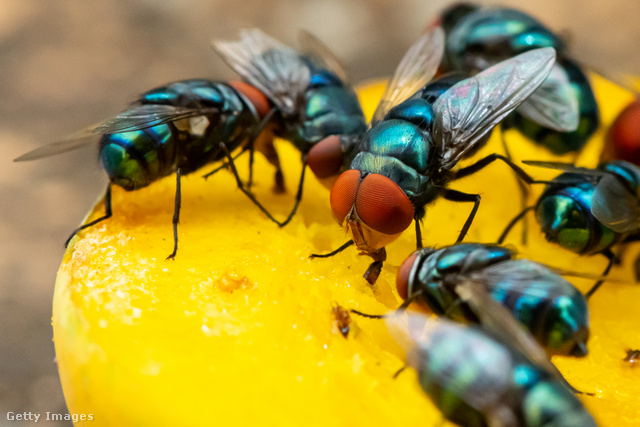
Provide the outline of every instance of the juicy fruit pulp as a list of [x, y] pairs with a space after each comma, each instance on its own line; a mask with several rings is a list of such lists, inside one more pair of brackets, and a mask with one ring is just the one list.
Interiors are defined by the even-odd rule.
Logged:
[[[57, 278], [53, 317], [54, 337], [61, 380], [70, 413], [94, 414], [90, 425], [319, 425], [435, 425], [443, 418], [424, 395], [412, 369], [393, 379], [393, 374], [404, 365], [403, 354], [388, 334], [384, 322], [351, 315], [348, 338], [342, 336], [334, 309], [336, 305], [372, 314], [385, 313], [402, 303], [395, 290], [395, 272], [416, 246], [412, 226], [388, 248], [389, 259], [373, 288], [361, 277], [371, 261], [351, 248], [332, 258], [309, 260], [309, 254], [329, 252], [349, 239], [332, 218], [328, 191], [309, 174], [300, 210], [289, 226], [279, 230], [236, 187], [232, 176], [223, 170], [206, 181], [200, 177], [207, 169], [183, 178], [180, 246], [175, 261], [164, 261], [172, 246], [171, 222], [176, 177], [168, 177], [134, 193], [113, 188], [114, 217], [80, 233], [66, 252]], [[623, 360], [627, 349], [640, 347], [636, 313], [640, 305], [640, 287], [633, 285], [631, 263], [638, 251], [632, 246], [624, 256], [624, 265], [614, 267], [611, 276], [623, 282], [606, 284], [591, 298], [592, 328], [588, 357], [580, 360], [558, 357], [553, 360], [575, 388], [596, 396], [579, 396], [601, 425], [633, 425], [640, 422], [640, 370]], [[518, 186], [508, 167], [497, 164], [452, 185], [454, 189], [482, 194], [482, 205], [465, 241], [494, 242], [506, 224], [520, 209]], [[606, 264], [604, 257], [581, 258], [545, 241], [536, 223], [529, 217], [529, 245], [521, 248], [518, 230], [511, 232], [510, 240], [525, 257], [569, 270], [600, 274]], [[282, 141], [278, 146], [290, 193], [276, 196], [271, 191], [273, 169], [257, 155], [254, 194], [280, 219], [290, 210], [300, 170], [299, 153]], [[440, 200], [429, 207], [422, 227], [425, 246], [453, 244], [472, 206]], [[603, 122], [608, 125], [633, 96], [601, 79], [593, 79], [601, 103]], [[559, 160], [511, 131], [507, 132], [507, 142], [516, 159]], [[605, 132], [600, 130], [578, 159], [578, 165], [595, 167]], [[371, 115], [384, 87], [379, 83], [363, 86], [360, 92], [365, 112]], [[487, 146], [476, 157], [502, 151], [497, 131]], [[547, 180], [559, 172], [527, 168], [534, 177]], [[101, 216], [105, 207], [99, 202], [86, 220]], [[569, 279], [585, 292], [593, 281]], [[238, 159], [241, 176], [247, 178], [246, 159]], [[529, 205], [542, 188], [533, 186]]]

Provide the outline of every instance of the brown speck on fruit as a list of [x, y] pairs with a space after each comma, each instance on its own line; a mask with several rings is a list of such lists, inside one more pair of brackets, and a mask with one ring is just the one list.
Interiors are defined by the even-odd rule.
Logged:
[[640, 350], [636, 349], [635, 350], [631, 349], [627, 349], [629, 350], [626, 350], [627, 354], [627, 356], [622, 360], [631, 364], [640, 364]]
[[332, 309], [334, 316], [336, 320], [336, 325], [341, 334], [347, 339], [350, 330], [350, 326], [351, 320], [348, 310], [338, 304], [335, 304]]

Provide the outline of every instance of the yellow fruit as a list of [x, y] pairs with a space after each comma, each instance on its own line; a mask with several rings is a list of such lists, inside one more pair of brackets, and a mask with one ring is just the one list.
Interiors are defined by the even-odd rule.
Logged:
[[[238, 190], [230, 174], [224, 170], [206, 181], [197, 173], [183, 178], [180, 246], [175, 261], [165, 261], [173, 245], [171, 222], [176, 177], [169, 177], [139, 191], [128, 193], [116, 187], [113, 192], [114, 216], [74, 238], [65, 255], [57, 278], [53, 316], [54, 338], [61, 380], [70, 413], [91, 416], [90, 426], [302, 425], [321, 426], [436, 425], [442, 417], [420, 390], [413, 370], [391, 378], [403, 366], [402, 353], [388, 334], [383, 322], [352, 316], [348, 339], [340, 334], [333, 308], [337, 305], [370, 313], [383, 313], [399, 306], [394, 275], [397, 267], [416, 246], [412, 228], [388, 248], [389, 261], [374, 287], [361, 278], [370, 261], [351, 248], [330, 259], [309, 260], [309, 254], [328, 252], [349, 239], [333, 219], [328, 201], [329, 192], [309, 174], [300, 211], [289, 226], [279, 230]], [[629, 250], [622, 266], [613, 267], [612, 277], [626, 282], [605, 284], [592, 300], [592, 336], [589, 342], [590, 355], [582, 360], [558, 357], [553, 360], [576, 388], [596, 395], [580, 397], [602, 426], [634, 425], [640, 423], [640, 370], [623, 361], [626, 348], [640, 348], [637, 313], [640, 303], [640, 288], [633, 284], [631, 266], [636, 250]], [[481, 172], [454, 184], [453, 188], [482, 194], [482, 204], [466, 241], [494, 242], [507, 222], [521, 207], [515, 176], [498, 161]], [[289, 211], [301, 166], [299, 156], [288, 143], [278, 144], [290, 192], [282, 196], [271, 193], [273, 168], [257, 157], [255, 195], [280, 219]], [[527, 257], [571, 270], [600, 274], [606, 263], [603, 257], [581, 258], [543, 240], [534, 221], [530, 220], [530, 244], [518, 249]], [[472, 206], [440, 200], [428, 209], [423, 228], [425, 245], [444, 245], [453, 243]], [[594, 76], [605, 126], [633, 96]], [[506, 136], [516, 159], [551, 159], [550, 155], [511, 131]], [[364, 85], [360, 92], [365, 109], [370, 116], [382, 91], [381, 83]], [[579, 165], [595, 166], [602, 144], [601, 130], [578, 160]], [[502, 150], [497, 131], [489, 145], [481, 150], [478, 156]], [[558, 173], [529, 167], [530, 174], [544, 179]], [[98, 218], [104, 210], [102, 201], [93, 209], [87, 220]], [[592, 283], [587, 280], [571, 280], [584, 292]], [[511, 243], [518, 245], [518, 231], [513, 230]], [[542, 188], [534, 188], [533, 198]]]

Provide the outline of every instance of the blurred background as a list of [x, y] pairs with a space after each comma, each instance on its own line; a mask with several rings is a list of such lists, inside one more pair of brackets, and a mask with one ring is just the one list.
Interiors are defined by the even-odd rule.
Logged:
[[[286, 44], [295, 45], [298, 30], [304, 28], [319, 36], [342, 60], [354, 82], [390, 74], [404, 52], [441, 8], [454, 2], [442, 0], [348, 0], [103, 0], [95, 3], [82, 0], [58, 0], [52, 3], [35, 0], [3, 0], [0, 4], [0, 152], [3, 160], [0, 169], [0, 398], [0, 425], [28, 425], [32, 422], [9, 422], [5, 413], [67, 413], [57, 373], [51, 326], [51, 305], [56, 272], [63, 255], [63, 243], [103, 191], [107, 182], [98, 165], [95, 151], [89, 148], [46, 160], [28, 163], [12, 163], [18, 155], [99, 121], [122, 110], [139, 93], [174, 80], [201, 77], [224, 79], [235, 77], [208, 47], [211, 37], [235, 38], [241, 28], [258, 27]], [[535, 2], [502, 1], [498, 3], [524, 9], [566, 37], [575, 56], [599, 68], [640, 74], [640, 29], [635, 18], [640, 17], [640, 2], [634, 0], [605, 2], [597, 0], [539, 0]], [[48, 421], [48, 425], [71, 425]]]

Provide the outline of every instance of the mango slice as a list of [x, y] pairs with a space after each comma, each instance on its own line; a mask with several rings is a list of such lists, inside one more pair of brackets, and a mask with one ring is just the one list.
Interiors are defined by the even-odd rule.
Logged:
[[[224, 170], [205, 181], [204, 171], [183, 177], [180, 246], [175, 261], [165, 261], [173, 246], [171, 222], [176, 178], [171, 176], [135, 193], [113, 188], [114, 217], [80, 233], [69, 245], [58, 274], [53, 305], [54, 338], [61, 381], [70, 414], [78, 414], [79, 425], [103, 426], [250, 425], [273, 426], [435, 425], [443, 419], [418, 386], [415, 373], [409, 369], [394, 379], [393, 374], [403, 366], [403, 354], [390, 337], [383, 322], [351, 315], [350, 321], [335, 314], [336, 307], [355, 308], [368, 313], [385, 313], [402, 303], [395, 290], [396, 267], [416, 248], [411, 226], [400, 239], [388, 247], [389, 260], [374, 287], [361, 278], [370, 261], [351, 248], [331, 258], [311, 260], [308, 255], [333, 250], [349, 239], [332, 218], [328, 191], [309, 173], [300, 210], [290, 225], [281, 230], [267, 219], [237, 188], [231, 175]], [[606, 283], [591, 300], [592, 328], [588, 357], [580, 360], [558, 357], [552, 360], [576, 388], [596, 395], [580, 397], [601, 426], [640, 425], [640, 368], [623, 361], [627, 349], [640, 349], [640, 336], [637, 313], [640, 308], [640, 287], [633, 283], [632, 263], [638, 251], [634, 245], [624, 253], [624, 263], [611, 271], [616, 282]], [[498, 161], [477, 174], [453, 184], [451, 188], [483, 194], [481, 206], [466, 241], [495, 242], [507, 222], [520, 210], [520, 195], [514, 174]], [[301, 165], [299, 153], [283, 140], [276, 145], [283, 162], [289, 193], [278, 196], [271, 191], [273, 169], [257, 155], [254, 194], [277, 218], [284, 218], [291, 207]], [[603, 256], [580, 257], [545, 241], [534, 220], [529, 218], [529, 245], [521, 246], [519, 226], [509, 238], [523, 256], [569, 270], [600, 274], [607, 262]], [[428, 208], [423, 225], [424, 245], [442, 246], [453, 243], [472, 206], [440, 200]], [[593, 76], [605, 128], [633, 96], [599, 77]], [[511, 130], [506, 139], [516, 159], [559, 160]], [[371, 115], [384, 87], [381, 81], [362, 85], [359, 92], [366, 112]], [[601, 129], [578, 158], [578, 165], [595, 166], [604, 141]], [[489, 144], [476, 157], [503, 151], [496, 131]], [[557, 172], [527, 166], [528, 172], [539, 179], [552, 178]], [[100, 201], [85, 220], [99, 218], [105, 207]], [[569, 279], [585, 292], [593, 282], [586, 279]], [[241, 176], [247, 177], [246, 158], [238, 159]], [[543, 187], [533, 186], [530, 205]], [[348, 325], [347, 338], [339, 331]]]

